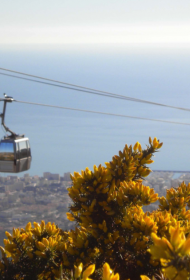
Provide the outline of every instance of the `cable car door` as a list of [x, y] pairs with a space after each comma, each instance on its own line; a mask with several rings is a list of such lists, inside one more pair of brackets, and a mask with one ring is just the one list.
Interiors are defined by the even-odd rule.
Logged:
[[16, 172], [19, 172], [20, 170], [20, 153], [19, 148], [19, 144], [17, 141], [16, 145], [15, 149], [16, 147], [16, 157], [15, 162]]

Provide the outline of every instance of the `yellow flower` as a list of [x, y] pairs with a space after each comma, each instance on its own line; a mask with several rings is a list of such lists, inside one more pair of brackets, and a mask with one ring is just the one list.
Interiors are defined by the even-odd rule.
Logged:
[[156, 137], [153, 139], [153, 148], [157, 148], [159, 144], [159, 143]]
[[53, 222], [51, 225], [51, 222], [48, 222], [45, 228], [46, 228], [46, 232], [47, 231], [49, 235], [54, 235], [58, 234], [59, 230]]
[[31, 229], [31, 222], [30, 222], [26, 225], [25, 229], [26, 231], [30, 231]]
[[6, 244], [5, 246], [5, 250], [9, 252], [10, 253], [14, 253], [16, 251], [17, 245], [15, 244]]
[[163, 271], [165, 276], [170, 279], [174, 279], [177, 274], [177, 271], [175, 267], [173, 266], [168, 266], [168, 267], [162, 270]]
[[[141, 280], [156, 280], [156, 278], [154, 276], [150, 279], [150, 278], [144, 275], [139, 276], [141, 277]], [[160, 279], [161, 279], [161, 278], [160, 277]]]
[[112, 269], [111, 271], [110, 267], [108, 263], [105, 263], [103, 266], [103, 275], [102, 280], [109, 280], [110, 278], [111, 273], [112, 275]]
[[152, 255], [153, 259], [157, 259], [164, 258], [164, 259], [173, 258], [172, 251], [173, 253], [173, 248], [171, 244], [167, 239], [163, 237], [162, 239], [158, 237], [155, 233], [152, 233], [151, 236], [153, 240], [154, 244], [155, 245], [150, 246], [150, 249], [148, 250]]
[[114, 274], [110, 267], [108, 263], [105, 263], [103, 266], [103, 273], [102, 280], [119, 280], [119, 275], [117, 272], [114, 276]]
[[91, 265], [83, 272], [82, 277], [83, 280], [88, 280], [91, 279], [87, 277], [92, 274], [94, 272], [95, 268], [95, 264], [94, 264], [92, 265]]
[[176, 280], [186, 280], [189, 275], [189, 269], [187, 268], [189, 264], [185, 257], [189, 258], [190, 252], [190, 238], [186, 239], [184, 234], [182, 231], [183, 229], [178, 226], [175, 228], [171, 226], [169, 229], [170, 237], [170, 241], [163, 237], [161, 240], [156, 234], [152, 233], [152, 238], [154, 243], [148, 251], [152, 254], [152, 259], [160, 260], [162, 267], [163, 272], [165, 277], [171, 280], [175, 279]]
[[75, 220], [72, 214], [68, 212], [66, 213], [67, 215], [67, 219], [71, 221], [74, 221]]
[[49, 241], [45, 238], [42, 239], [43, 244], [47, 247], [49, 246]]
[[10, 241], [14, 240], [13, 239], [12, 235], [8, 232], [6, 230], [5, 234]]
[[37, 248], [41, 251], [45, 251], [46, 247], [42, 242], [36, 242], [36, 244]]
[[186, 239], [184, 234], [182, 233], [181, 235], [180, 230], [180, 228], [179, 227], [175, 228], [174, 227], [170, 227], [169, 231], [170, 235], [170, 241], [172, 245], [175, 249], [176, 250], [178, 250], [184, 242], [185, 240]]
[[[162, 239], [158, 238], [156, 234], [152, 234], [152, 238], [154, 242], [154, 250], [151, 245], [152, 254], [157, 258], [172, 258], [173, 260], [173, 254], [174, 252], [180, 256], [182, 256], [189, 255], [190, 251], [190, 238], [187, 238], [186, 240], [184, 233], [183, 233], [181, 228], [177, 227], [175, 228], [171, 226], [170, 226], [169, 230], [170, 236], [170, 242], [165, 238], [163, 237]], [[157, 249], [155, 248], [156, 246], [157, 248]]]
[[139, 276], [141, 277], [141, 280], [152, 280], [150, 278], [144, 275]]
[[140, 143], [138, 142], [137, 141], [133, 148], [134, 151], [136, 152], [138, 148]]
[[20, 237], [20, 230], [18, 229], [13, 228], [13, 237], [17, 239]]
[[46, 254], [42, 252], [37, 250], [38, 251], [33, 252], [38, 256], [39, 256], [43, 258], [47, 258]]
[[188, 277], [189, 275], [188, 271], [185, 269], [184, 269], [177, 271], [177, 270], [174, 266], [170, 266], [164, 269], [163, 270], [163, 271], [165, 275], [168, 279], [181, 280], [185, 280], [190, 278]]
[[75, 269], [74, 278], [79, 278], [82, 272], [83, 268], [83, 263], [80, 263], [78, 267], [76, 266], [74, 266]]

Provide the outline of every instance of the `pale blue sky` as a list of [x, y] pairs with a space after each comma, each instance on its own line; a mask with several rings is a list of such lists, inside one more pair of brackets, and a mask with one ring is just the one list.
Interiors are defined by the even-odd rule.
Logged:
[[11, 0], [7, 1], [1, 1], [0, 16], [0, 30], [1, 46], [6, 45], [21, 45], [52, 44], [56, 45], [81, 44], [111, 44], [115, 43], [119, 45], [154, 45], [158, 44], [171, 47], [178, 46], [188, 48], [190, 44], [190, 21], [189, 17], [190, 7], [190, 1], [160, 0], [161, 1], [145, 0], [135, 0], [131, 1], [121, 0], [114, 1], [108, 0], [103, 0], [90, 1], [84, 0], [80, 1], [76, 0], [67, 1], [61, 0], [35, 0], [31, 1], [19, 0], [16, 1]]
[[[119, 0], [115, 1], [107, 0], [72, 0], [68, 1], [60, 0], [34, 0], [30, 1], [22, 0], [1, 0], [0, 11], [0, 53], [1, 67], [102, 90], [133, 97], [176, 106], [189, 107], [190, 99], [189, 91], [190, 85], [189, 75], [190, 71], [190, 0], [160, 0]], [[70, 111], [62, 111], [20, 104], [9, 107], [6, 119], [7, 124], [14, 132], [23, 133], [30, 138], [33, 158], [30, 174], [41, 174], [45, 171], [56, 172], [78, 171], [88, 166], [92, 168], [94, 164], [100, 164], [110, 160], [112, 155], [127, 144], [133, 144], [138, 140], [144, 148], [149, 136], [157, 136], [164, 144], [161, 153], [156, 154], [156, 160], [153, 169], [162, 169], [185, 170], [189, 168], [189, 157], [188, 152], [190, 133], [186, 126], [180, 126], [121, 118], [105, 117]], [[0, 79], [1, 97], [4, 92], [18, 100], [60, 105], [68, 107], [165, 120], [188, 123], [189, 119], [189, 113], [142, 104], [125, 102], [57, 88], [12, 78], [1, 75]]]

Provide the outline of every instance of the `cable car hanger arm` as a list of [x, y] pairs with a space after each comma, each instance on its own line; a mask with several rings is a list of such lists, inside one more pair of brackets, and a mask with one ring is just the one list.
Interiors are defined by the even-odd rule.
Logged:
[[17, 136], [17, 134], [12, 131], [5, 125], [4, 121], [5, 117], [6, 107], [7, 102], [13, 102], [14, 100], [12, 97], [8, 96], [4, 93], [5, 98], [4, 99], [0, 99], [0, 101], [4, 101], [3, 112], [4, 113], [0, 114], [1, 119], [2, 119], [1, 123], [5, 129], [6, 131], [11, 133], [11, 137], [13, 137], [13, 138]]

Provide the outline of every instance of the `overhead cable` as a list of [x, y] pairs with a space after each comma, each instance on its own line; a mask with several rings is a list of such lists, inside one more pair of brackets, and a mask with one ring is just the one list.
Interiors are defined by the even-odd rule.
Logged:
[[[73, 84], [67, 83], [60, 81], [46, 78], [21, 72], [8, 69], [0, 67], [0, 70], [6, 71], [14, 73], [21, 75], [26, 75], [24, 76], [32, 77], [56, 83], [58, 83], [56, 84], [49, 83], [31, 79], [21, 77], [13, 75], [6, 74], [4, 73], [0, 73], [0, 75], [3, 75], [12, 77], [20, 79], [28, 80], [34, 82], [40, 83], [53, 86], [60, 87], [72, 90], [84, 92], [92, 94], [94, 94], [109, 97], [127, 100], [130, 101], [144, 103], [152, 105], [160, 106], [175, 109], [186, 111], [190, 111], [190, 108], [186, 108], [169, 105], [150, 101], [131, 97], [123, 95], [116, 94], [109, 92], [95, 89]], [[63, 84], [61, 86], [57, 84]], [[63, 85], [67, 85], [65, 86], [63, 86]]]
[[66, 86], [55, 84], [54, 84], [47, 82], [40, 81], [36, 80], [23, 77], [21, 77], [9, 74], [1, 73], [0, 71], [0, 75], [8, 76], [11, 77], [25, 80], [34, 82], [43, 84], [53, 86], [67, 89], [72, 90], [79, 91], [87, 93], [109, 97], [120, 99], [124, 99], [129, 100], [131, 100], [127, 98], [123, 98], [119, 96], [113, 96], [101, 93], [97, 93], [92, 91], [79, 89]]
[[35, 105], [49, 107], [60, 109], [62, 109], [76, 111], [84, 112], [89, 113], [100, 114], [104, 115], [120, 117], [127, 118], [138, 119], [151, 121], [167, 123], [181, 125], [190, 125], [190, 123], [185, 123], [170, 121], [154, 119], [140, 117], [130, 116], [118, 114], [110, 113], [95, 111], [79, 109], [75, 108], [71, 108], [67, 107], [59, 106], [52, 105], [39, 103], [29, 102], [17, 100], [14, 100], [15, 102], [28, 104], [33, 105]]

